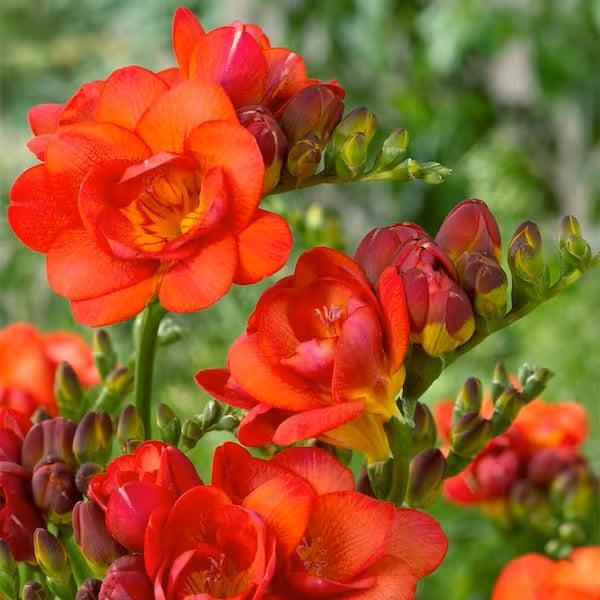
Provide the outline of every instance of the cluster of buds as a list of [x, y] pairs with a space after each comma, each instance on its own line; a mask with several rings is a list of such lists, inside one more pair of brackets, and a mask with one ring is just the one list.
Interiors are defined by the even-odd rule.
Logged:
[[532, 401], [542, 390], [550, 374], [547, 370], [534, 368], [526, 365], [519, 370], [518, 382], [511, 383], [502, 365], [498, 365], [495, 372], [491, 398], [483, 399], [480, 381], [471, 379], [466, 382], [454, 403], [443, 403], [436, 407], [439, 429], [448, 446], [447, 450], [445, 493], [450, 500], [460, 504], [477, 504], [498, 523], [511, 531], [516, 528], [532, 532], [547, 543], [546, 550], [556, 556], [585, 541], [585, 524], [592, 513], [598, 483], [579, 448], [587, 433], [587, 423], [584, 409], [574, 403], [546, 404], [538, 399]]

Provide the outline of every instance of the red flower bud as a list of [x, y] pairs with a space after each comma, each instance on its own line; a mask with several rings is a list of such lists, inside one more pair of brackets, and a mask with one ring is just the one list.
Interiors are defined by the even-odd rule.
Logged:
[[89, 578], [84, 580], [78, 590], [76, 595], [75, 600], [98, 600], [99, 598], [102, 582], [102, 581], [97, 579]]
[[47, 519], [54, 523], [62, 524], [71, 522], [71, 512], [75, 504], [81, 499], [81, 495], [75, 484], [75, 477], [73, 471], [66, 463], [50, 457], [42, 459], [36, 466], [32, 476], [32, 489], [34, 502], [36, 506]]
[[576, 449], [570, 446], [563, 445], [559, 446], [544, 448], [535, 453], [532, 457], [527, 466], [527, 478], [535, 484], [542, 485], [549, 483], [560, 473], [569, 467], [584, 464], [584, 460]]
[[77, 459], [80, 464], [87, 462], [93, 461], [104, 464], [109, 460], [112, 450], [113, 434], [112, 422], [110, 417], [107, 413], [101, 412], [89, 412], [84, 415], [77, 427], [74, 435], [73, 444], [73, 451]]
[[64, 418], [59, 417], [55, 419], [45, 420], [32, 427], [23, 441], [22, 452], [22, 465], [31, 472], [39, 461], [44, 458], [62, 461], [71, 469], [75, 467], [76, 463], [72, 448], [76, 426], [74, 422]]
[[445, 459], [441, 451], [436, 448], [428, 448], [411, 459], [409, 469], [409, 478], [407, 492], [406, 501], [409, 506], [418, 508], [430, 506], [435, 500], [440, 492], [445, 470]]
[[299, 178], [304, 178], [312, 176], [316, 171], [321, 159], [321, 146], [319, 140], [314, 135], [310, 134], [307, 138], [300, 140], [292, 145], [288, 153], [286, 166], [290, 174]]
[[502, 261], [501, 238], [498, 226], [494, 217], [485, 203], [477, 199], [469, 199], [461, 202], [447, 215], [434, 240], [450, 258], [456, 264], [461, 255], [479, 252], [493, 259], [498, 263]]
[[144, 566], [144, 557], [141, 555], [126, 555], [119, 558], [111, 564], [101, 585], [99, 597], [100, 600], [109, 600], [113, 599], [124, 600], [150, 600], [155, 597], [152, 584], [146, 573]]
[[86, 501], [80, 501], [75, 505], [72, 515], [72, 526], [75, 539], [95, 576], [103, 578], [111, 563], [127, 551], [111, 536], [106, 527], [104, 511], [94, 502]]

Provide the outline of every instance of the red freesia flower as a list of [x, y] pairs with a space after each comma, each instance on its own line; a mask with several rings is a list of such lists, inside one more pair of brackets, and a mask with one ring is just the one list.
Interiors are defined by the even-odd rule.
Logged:
[[182, 312], [197, 310], [216, 302], [235, 283], [253, 283], [283, 266], [291, 245], [290, 231], [282, 217], [257, 209], [263, 187], [264, 165], [254, 137], [240, 125], [233, 105], [221, 85], [203, 78], [176, 82], [167, 74], [154, 73], [139, 67], [126, 67], [113, 72], [105, 81], [86, 84], [65, 106], [41, 105], [31, 110], [30, 120], [35, 136], [29, 148], [44, 162], [24, 172], [12, 187], [8, 218], [13, 231], [28, 247], [46, 254], [48, 280], [54, 291], [70, 299], [75, 319], [93, 327], [135, 316], [155, 294], [167, 310]]
[[26, 323], [13, 323], [0, 331], [0, 406], [10, 408], [29, 418], [38, 407], [43, 406], [53, 417], [58, 412], [54, 394], [54, 381], [56, 368], [60, 362], [66, 361], [72, 366], [84, 386], [94, 385], [100, 381], [89, 346], [76, 334], [65, 332], [54, 332], [44, 335], [34, 327]]
[[600, 576], [598, 568], [600, 561], [600, 546], [590, 546], [575, 549], [567, 559], [554, 561], [540, 554], [527, 554], [509, 562], [498, 578], [492, 596], [492, 600], [511, 600], [516, 597], [522, 600], [600, 600]]
[[[148, 441], [137, 447], [134, 454], [117, 457], [109, 465], [105, 474], [97, 475], [91, 480], [88, 490], [88, 497], [106, 511], [106, 525], [114, 539], [131, 551], [142, 552], [144, 545], [144, 535], [150, 517], [153, 512], [166, 506], [170, 507], [184, 491], [202, 483], [194, 466], [181, 451], [164, 443], [156, 441]], [[131, 506], [135, 506], [135, 511], [131, 511]]]
[[227, 357], [228, 368], [204, 370], [195, 375], [197, 383], [219, 400], [250, 411], [243, 420], [238, 431], [239, 440], [246, 445], [257, 446], [270, 442], [285, 445], [315, 437], [330, 443], [363, 451], [371, 462], [385, 460], [389, 455], [389, 448], [382, 424], [398, 412], [395, 399], [404, 382], [403, 360], [408, 340], [408, 320], [401, 286], [388, 286], [385, 277], [380, 284], [380, 302], [376, 299], [360, 267], [345, 254], [326, 248], [316, 248], [304, 253], [299, 259], [294, 274], [281, 280], [263, 294], [249, 319], [246, 332], [231, 347]]

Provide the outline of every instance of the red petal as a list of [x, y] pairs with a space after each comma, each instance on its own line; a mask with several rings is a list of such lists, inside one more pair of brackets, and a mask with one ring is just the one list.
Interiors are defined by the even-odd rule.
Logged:
[[59, 104], [40, 104], [29, 110], [28, 117], [29, 123], [33, 134], [37, 136], [43, 134], [48, 134], [52, 133], [57, 129], [59, 116], [63, 109], [63, 105]]
[[463, 473], [461, 473], [445, 480], [443, 490], [447, 499], [458, 504], [471, 504], [479, 502], [480, 500], [479, 496], [470, 488]]
[[142, 281], [130, 287], [113, 292], [105, 295], [83, 300], [71, 300], [71, 306], [74, 318], [81, 324], [92, 327], [97, 327], [111, 324], [131, 318], [143, 310], [156, 293], [159, 281], [155, 278], [150, 278]]
[[365, 406], [363, 401], [356, 401], [339, 404], [323, 408], [308, 410], [292, 416], [281, 423], [273, 437], [273, 442], [282, 445], [287, 445], [312, 438], [337, 427], [351, 420], [363, 411]]
[[175, 312], [189, 312], [199, 310], [207, 307], [214, 303], [227, 293], [232, 284], [237, 262], [237, 247], [233, 236], [225, 234], [203, 239], [203, 247], [188, 259], [178, 262], [165, 273], [161, 281], [159, 292], [159, 299], [167, 310]]
[[392, 373], [397, 371], [402, 365], [407, 351], [410, 332], [410, 324], [404, 289], [403, 279], [398, 276], [394, 267], [387, 267], [378, 280], [378, 293], [383, 311], [386, 334], [386, 343], [391, 360], [390, 368]]
[[[160, 96], [157, 100], [142, 117], [136, 126], [136, 131], [154, 152], [167, 151], [182, 153], [185, 140], [193, 129], [205, 121], [222, 120], [238, 124], [237, 116], [229, 98], [223, 89], [217, 83], [206, 81], [182, 81]], [[224, 140], [220, 139], [220, 145], [224, 145]]]
[[243, 25], [220, 27], [207, 33], [196, 45], [190, 57], [190, 77], [200, 79], [217, 81], [223, 86], [236, 108], [247, 105], [259, 103], [263, 95], [267, 72], [267, 65], [262, 50], [253, 36], [243, 30]]
[[189, 78], [189, 70], [190, 56], [194, 48], [200, 40], [204, 37], [205, 33], [200, 23], [189, 9], [182, 7], [178, 7], [175, 11], [172, 28], [172, 36], [174, 53], [178, 64], [181, 75], [184, 79]]
[[195, 380], [198, 385], [209, 394], [220, 401], [242, 409], [250, 410], [257, 404], [230, 376], [229, 370], [225, 368], [217, 368], [215, 369], [206, 369], [198, 372], [195, 376]]
[[306, 71], [302, 57], [285, 48], [269, 48], [264, 51], [268, 71], [264, 94], [261, 103], [268, 107], [274, 114], [296, 93], [311, 83], [306, 76]]
[[153, 277], [159, 264], [157, 261], [131, 261], [121, 260], [101, 250], [86, 229], [73, 229], [60, 234], [47, 253], [47, 275], [50, 285], [55, 292], [72, 300], [81, 300], [105, 295], [134, 285]]
[[56, 236], [63, 230], [79, 223], [80, 219], [77, 207], [76, 198], [70, 198], [59, 185], [60, 177], [50, 175], [45, 165], [37, 165], [27, 170], [18, 177], [10, 192], [10, 204], [8, 208], [8, 221], [14, 232], [21, 241], [36, 251], [46, 252]]
[[233, 231], [237, 233], [245, 229], [256, 216], [256, 210], [262, 194], [264, 171], [264, 165], [260, 151], [252, 134], [238, 123], [236, 118], [236, 122], [216, 121], [202, 124], [192, 131], [185, 143], [185, 148], [205, 170], [218, 165], [223, 169], [230, 205], [228, 217], [232, 224]]
[[59, 126], [64, 126], [79, 123], [94, 121], [96, 120], [96, 107], [98, 97], [104, 83], [103, 81], [92, 81], [83, 85], [76, 93], [65, 105], [59, 119]]
[[442, 561], [447, 551], [448, 541], [440, 526], [432, 517], [413, 509], [397, 509], [396, 524], [390, 536], [387, 553], [403, 560], [410, 568], [413, 575], [418, 579], [430, 573], [437, 568]]
[[191, 488], [203, 484], [194, 465], [186, 455], [178, 449], [172, 446], [166, 446], [162, 452], [160, 460], [160, 464], [156, 478], [156, 484], [169, 490], [175, 498], [180, 496], [186, 491]]
[[132, 552], [142, 552], [144, 548], [144, 535], [151, 515], [155, 510], [170, 506], [172, 499], [167, 490], [150, 482], [127, 482], [112, 494], [108, 502], [106, 513], [106, 524], [109, 531], [116, 540]]
[[272, 275], [284, 265], [291, 249], [292, 243], [291, 233], [286, 221], [278, 215], [258, 209], [254, 218], [247, 228], [242, 231], [238, 237], [239, 255], [240, 260], [235, 277], [235, 283], [242, 284], [254, 283], [266, 276]]
[[237, 435], [240, 442], [249, 447], [256, 447], [271, 443], [278, 427], [288, 418], [295, 413], [279, 409], [273, 408], [266, 404], [259, 404], [255, 406], [245, 415], [238, 428]]
[[292, 447], [277, 454], [270, 460], [270, 464], [286, 468], [307, 480], [319, 495], [337, 491], [349, 491], [354, 489], [354, 479], [351, 471], [340, 463], [331, 453], [319, 448], [311, 447]]
[[173, 87], [182, 81], [179, 69], [175, 67], [171, 67], [157, 72], [156, 73], [169, 87]]
[[98, 120], [115, 123], [133, 131], [141, 117], [146, 111], [169, 87], [159, 76], [152, 72], [137, 66], [131, 66], [116, 70], [108, 77], [98, 98], [97, 112]]
[[555, 566], [551, 559], [537, 554], [526, 554], [508, 563], [497, 580], [492, 596], [492, 600], [514, 600], [517, 596], [519, 600], [542, 600], [537, 590], [540, 586], [551, 574]]

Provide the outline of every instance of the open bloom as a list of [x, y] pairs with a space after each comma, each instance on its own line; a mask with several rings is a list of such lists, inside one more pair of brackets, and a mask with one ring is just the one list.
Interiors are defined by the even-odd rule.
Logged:
[[227, 356], [227, 368], [204, 370], [195, 375], [197, 383], [219, 400], [249, 410], [238, 430], [239, 439], [246, 445], [257, 446], [270, 442], [285, 445], [315, 437], [333, 444], [363, 451], [371, 462], [385, 460], [389, 455], [389, 448], [382, 424], [398, 412], [395, 399], [404, 382], [403, 360], [408, 340], [408, 322], [402, 287], [381, 285], [381, 304], [376, 298], [359, 266], [344, 254], [327, 248], [316, 248], [306, 252], [299, 258], [294, 274], [284, 278], [263, 294], [248, 322], [246, 332], [234, 342]]
[[600, 546], [589, 546], [575, 549], [567, 559], [554, 561], [540, 554], [526, 554], [509, 562], [498, 578], [492, 596], [492, 600], [511, 600], [516, 597], [522, 600], [600, 600], [600, 577], [598, 569], [600, 562]]
[[72, 366], [83, 385], [88, 386], [99, 383], [100, 379], [94, 364], [91, 350], [84, 340], [75, 334], [66, 332], [55, 332], [43, 334], [30, 324], [19, 322], [9, 325], [0, 331], [0, 406], [10, 408], [28, 417], [40, 406], [46, 408], [52, 417], [57, 414], [57, 408], [54, 392], [55, 371], [59, 363], [66, 361]]
[[76, 320], [94, 326], [120, 321], [139, 313], [155, 294], [166, 309], [178, 312], [198, 310], [216, 302], [234, 283], [253, 283], [283, 266], [292, 242], [284, 219], [257, 208], [262, 193], [264, 165], [254, 137], [240, 125], [232, 102], [219, 83], [201, 78], [172, 83], [169, 77], [135, 66], [118, 69], [104, 81], [88, 83], [65, 105], [40, 105], [29, 112], [34, 137], [28, 147], [44, 162], [22, 173], [11, 190], [8, 217], [13, 231], [28, 247], [46, 254], [48, 280], [54, 291], [70, 300]]

